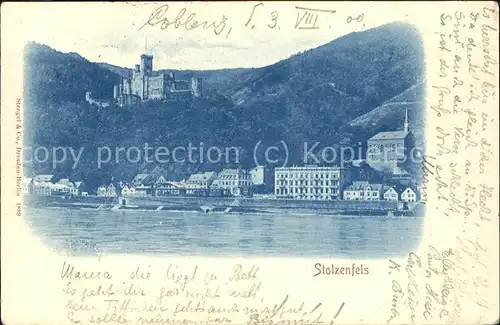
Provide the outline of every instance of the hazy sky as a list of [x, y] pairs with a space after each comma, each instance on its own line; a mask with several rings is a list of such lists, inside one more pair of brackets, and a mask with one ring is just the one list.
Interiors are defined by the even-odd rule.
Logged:
[[[144, 52], [146, 36], [149, 50], [155, 55], [154, 68], [205, 69], [264, 66], [288, 57], [292, 54], [324, 44], [350, 32], [363, 30], [384, 24], [394, 20], [373, 11], [367, 1], [361, 6], [337, 2], [285, 3], [266, 3], [256, 6], [259, 2], [219, 3], [199, 3], [169, 3], [167, 8], [164, 3], [115, 4], [109, 3], [31, 3], [8, 17], [18, 27], [15, 33], [16, 41], [33, 41], [44, 44], [63, 52], [76, 52], [91, 61], [105, 62], [121, 66], [131, 67], [139, 61], [139, 56]], [[205, 29], [199, 27], [188, 32], [182, 23], [177, 29], [175, 23], [176, 17], [184, 11], [179, 21], [184, 22], [190, 17], [190, 25], [194, 21], [213, 23], [218, 27]], [[377, 12], [394, 12], [397, 18], [398, 9], [388, 2], [384, 11], [383, 4], [378, 3]], [[154, 14], [156, 9], [159, 24], [153, 26], [147, 25], [140, 29]], [[296, 29], [296, 25], [299, 21], [301, 26], [310, 26], [314, 20], [318, 29]], [[312, 16], [307, 16], [306, 11], [297, 6], [325, 10], [321, 12], [308, 11]], [[160, 19], [166, 18], [172, 24], [162, 30]], [[7, 4], [14, 8], [23, 4]], [[406, 15], [400, 15], [399, 20], [405, 19]]]

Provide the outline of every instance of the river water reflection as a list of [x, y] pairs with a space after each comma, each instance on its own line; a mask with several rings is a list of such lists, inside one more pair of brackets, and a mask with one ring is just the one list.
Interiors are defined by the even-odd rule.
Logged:
[[365, 258], [399, 257], [417, 248], [420, 241], [424, 219], [415, 217], [371, 217], [323, 215], [311, 214], [304, 215], [280, 214], [233, 213], [225, 214], [221, 213], [205, 214], [197, 212], [151, 211], [109, 211], [51, 208], [30, 208], [25, 209], [27, 222], [31, 225], [32, 231], [43, 239], [46, 244], [58, 251], [78, 255], [91, 255], [103, 253], [151, 253], [165, 255], [230, 256], [321, 257], [342, 257]]

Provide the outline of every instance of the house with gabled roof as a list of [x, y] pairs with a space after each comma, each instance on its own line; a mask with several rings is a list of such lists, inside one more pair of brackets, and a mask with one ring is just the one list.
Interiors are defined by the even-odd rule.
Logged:
[[121, 195], [124, 196], [135, 196], [137, 194], [136, 191], [135, 187], [125, 184], [122, 186]]
[[217, 177], [217, 173], [213, 172], [204, 172], [200, 173], [197, 173], [193, 174], [187, 179], [186, 183], [186, 187], [188, 188], [192, 188], [207, 189], [211, 186], [213, 182]]
[[186, 187], [185, 183], [181, 182], [172, 181], [169, 181], [161, 183], [155, 185], [154, 189], [155, 193], [156, 196], [175, 195], [179, 195], [185, 192]]
[[120, 195], [121, 191], [120, 185], [112, 182], [109, 184], [100, 186], [97, 190], [97, 194], [98, 196], [111, 197], [115, 197], [119, 195]]
[[81, 196], [82, 196], [85, 191], [85, 182], [83, 181], [76, 181], [75, 180], [74, 185], [76, 191], [76, 195]]
[[218, 189], [224, 189], [228, 190], [231, 195], [235, 196], [239, 196], [250, 195], [252, 183], [250, 174], [248, 170], [243, 169], [239, 168], [233, 169], [223, 169], [217, 176], [216, 181], [214, 180], [211, 187]]
[[401, 196], [401, 200], [406, 203], [414, 203], [419, 201], [419, 193], [415, 188], [409, 187], [407, 187], [402, 191]]
[[368, 200], [372, 201], [377, 200], [381, 200], [382, 196], [383, 184], [371, 184], [367, 181], [354, 181], [353, 183], [345, 188], [343, 192], [343, 200]]
[[393, 186], [387, 185], [383, 187], [383, 199], [389, 201], [398, 201], [400, 196], [400, 193], [397, 186]]
[[60, 179], [54, 184], [57, 185], [57, 190], [64, 193], [75, 196], [78, 195], [77, 190], [74, 183], [72, 182], [67, 178], [64, 178]]
[[155, 187], [161, 184], [168, 182], [167, 177], [167, 171], [163, 167], [157, 166], [150, 171], [151, 172], [144, 171], [136, 175], [132, 181], [130, 185], [134, 187], [135, 191], [135, 195], [155, 195]]
[[23, 175], [21, 182], [21, 190], [23, 194], [29, 194], [33, 192], [33, 178], [24, 177]]
[[53, 182], [55, 178], [53, 174], [39, 174], [34, 177], [32, 183], [33, 189], [33, 193], [39, 195], [50, 196], [55, 189], [54, 184]]

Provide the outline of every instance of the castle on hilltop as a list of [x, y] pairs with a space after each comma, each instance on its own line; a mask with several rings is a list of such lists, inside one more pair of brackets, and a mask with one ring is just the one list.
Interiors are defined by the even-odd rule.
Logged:
[[136, 64], [132, 73], [127, 77], [123, 77], [120, 84], [114, 86], [113, 92], [113, 96], [116, 102], [121, 106], [127, 106], [132, 105], [141, 101], [154, 100], [166, 100], [170, 99], [183, 98], [187, 96], [200, 97], [202, 93], [201, 77], [192, 77], [191, 80], [176, 80], [174, 73], [166, 73], [158, 71], [153, 71], [153, 55], [149, 54], [142, 54], [140, 64]]

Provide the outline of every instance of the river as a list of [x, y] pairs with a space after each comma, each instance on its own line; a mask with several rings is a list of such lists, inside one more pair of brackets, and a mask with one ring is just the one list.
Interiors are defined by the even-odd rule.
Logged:
[[45, 244], [62, 254], [81, 255], [92, 255], [122, 253], [136, 253], [162, 255], [215, 256], [332, 257], [357, 258], [376, 258], [399, 257], [407, 254], [418, 246], [421, 238], [424, 218], [414, 217], [387, 217], [318, 215], [314, 213], [298, 215], [289, 214], [241, 213], [215, 213], [160, 211], [101, 211], [93, 209], [59, 208], [38, 208], [30, 207], [26, 211], [26, 220], [35, 234], [41, 237]]

